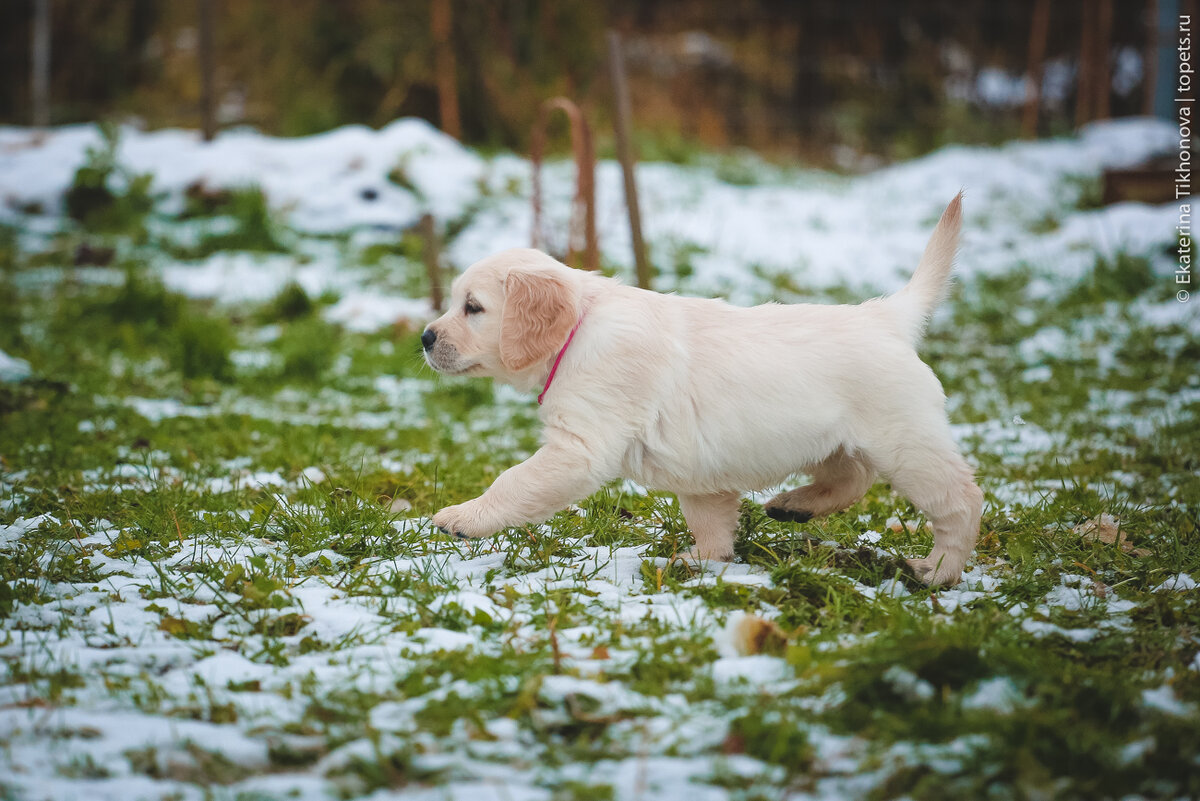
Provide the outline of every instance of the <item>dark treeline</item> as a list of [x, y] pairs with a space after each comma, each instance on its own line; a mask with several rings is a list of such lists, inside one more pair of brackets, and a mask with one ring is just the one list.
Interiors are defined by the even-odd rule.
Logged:
[[[561, 93], [578, 100], [603, 132], [607, 130], [609, 104], [604, 33], [611, 26], [624, 34], [642, 148], [649, 157], [683, 158], [692, 147], [748, 146], [768, 152], [812, 154], [838, 142], [893, 158], [920, 153], [947, 141], [991, 141], [1018, 133], [1020, 78], [1027, 64], [1034, 0], [930, 0], [903, 2], [880, 0], [715, 0], [594, 2], [583, 0], [212, 0], [215, 25], [215, 95], [219, 125], [249, 125], [283, 135], [308, 134], [351, 122], [377, 125], [412, 114], [442, 124], [431, 9], [447, 10], [461, 138], [477, 145], [525, 148], [538, 102]], [[50, 118], [55, 123], [133, 116], [152, 126], [199, 126], [201, 84], [197, 53], [198, 0], [52, 0]], [[1071, 127], [1085, 4], [1105, 0], [1070, 0], [1050, 3], [1041, 134]], [[1112, 23], [1105, 55], [1112, 80], [1109, 114], [1138, 113], [1144, 108], [1144, 60], [1148, 39], [1150, 5], [1140, 0], [1111, 0]], [[22, 125], [31, 121], [30, 60], [34, 0], [10, 0], [0, 5], [0, 121]]]

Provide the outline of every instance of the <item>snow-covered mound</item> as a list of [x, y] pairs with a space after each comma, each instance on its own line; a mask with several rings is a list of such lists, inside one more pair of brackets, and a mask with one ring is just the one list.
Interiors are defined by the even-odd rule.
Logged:
[[[813, 171], [762, 169], [758, 185], [734, 186], [720, 180], [712, 168], [644, 162], [638, 169], [645, 228], [656, 264], [669, 272], [678, 252], [687, 253], [687, 280], [677, 285], [675, 276], [663, 276], [662, 288], [726, 295], [738, 303], [762, 298], [767, 276], [784, 274], [800, 286], [859, 285], [867, 291], [888, 291], [901, 285], [915, 266], [932, 225], [951, 196], [965, 188], [967, 218], [960, 272], [1004, 272], [1021, 263], [1050, 268], [1066, 280], [1084, 274], [1099, 251], [1147, 253], [1174, 240], [1175, 207], [1121, 204], [1098, 210], [1076, 210], [1080, 179], [1094, 178], [1105, 167], [1130, 165], [1173, 146], [1173, 127], [1158, 120], [1134, 118], [1091, 125], [1076, 138], [980, 147], [951, 146], [912, 161], [851, 178]], [[428, 211], [441, 221], [469, 220], [446, 254], [459, 269], [500, 248], [528, 245], [531, 221], [528, 161], [509, 155], [485, 158], [421, 121], [403, 118], [377, 130], [354, 125], [311, 137], [283, 139], [244, 130], [231, 131], [206, 144], [195, 131], [122, 129], [117, 160], [131, 170], [154, 175], [153, 191], [167, 195], [166, 206], [181, 203], [184, 188], [197, 181], [214, 188], [256, 184], [287, 223], [301, 232], [322, 233], [367, 229], [400, 230]], [[16, 209], [34, 204], [54, 214], [88, 148], [101, 142], [95, 125], [57, 127], [39, 139], [28, 129], [0, 127], [0, 221], [21, 217]], [[597, 165], [598, 219], [603, 256], [612, 264], [632, 263], [619, 166], [608, 160]], [[546, 170], [548, 229], [563, 242], [574, 178], [572, 165], [558, 162]], [[1050, 218], [1043, 235], [1030, 236], [1029, 229]]]

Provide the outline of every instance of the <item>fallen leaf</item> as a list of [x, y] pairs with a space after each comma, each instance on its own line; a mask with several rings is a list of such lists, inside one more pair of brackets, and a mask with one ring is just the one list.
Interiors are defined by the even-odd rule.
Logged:
[[1120, 531], [1118, 520], [1108, 513], [1104, 513], [1097, 517], [1086, 521], [1076, 526], [1073, 531], [1085, 539], [1099, 541], [1108, 544], [1115, 544], [1126, 539], [1124, 533]]
[[782, 654], [787, 644], [787, 635], [776, 623], [756, 615], [746, 614], [730, 620], [727, 630], [735, 651], [742, 656], [747, 656], [762, 653], [773, 655]]
[[1144, 556], [1150, 554], [1148, 550], [1141, 548], [1136, 548], [1129, 542], [1125, 531], [1121, 529], [1119, 520], [1106, 512], [1097, 517], [1088, 520], [1074, 527], [1073, 531], [1083, 539], [1099, 542], [1110, 545], [1116, 545], [1122, 550], [1135, 556]]

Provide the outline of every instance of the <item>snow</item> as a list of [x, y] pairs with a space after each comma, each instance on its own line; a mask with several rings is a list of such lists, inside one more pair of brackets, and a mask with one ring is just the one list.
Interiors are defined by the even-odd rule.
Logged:
[[410, 320], [422, 324], [438, 316], [428, 302], [399, 296], [357, 291], [343, 297], [323, 314], [325, 319], [342, 325], [348, 330], [355, 332], [371, 332], [395, 323], [399, 320]]
[[909, 670], [899, 665], [893, 665], [886, 670], [882, 676], [883, 680], [889, 683], [894, 691], [903, 698], [916, 702], [922, 702], [931, 700], [937, 692], [931, 683], [920, 678]]
[[20, 542], [24, 534], [30, 531], [38, 529], [43, 523], [50, 523], [54, 525], [59, 525], [58, 519], [49, 513], [45, 513], [31, 518], [18, 517], [12, 524], [0, 525], [0, 550], [6, 550]]
[[11, 356], [0, 349], [0, 383], [16, 383], [29, 378], [32, 374], [32, 368], [27, 360]]
[[1186, 573], [1180, 573], [1170, 578], [1158, 585], [1152, 590], [1155, 592], [1168, 592], [1172, 591], [1179, 592], [1192, 590], [1196, 588], [1197, 583], [1191, 576]]
[[1172, 688], [1168, 684], [1161, 687], [1143, 690], [1142, 695], [1142, 703], [1146, 706], [1157, 711], [1174, 716], [1189, 716], [1194, 710], [1194, 706], [1179, 699]]
[[1037, 638], [1041, 638], [1056, 635], [1075, 643], [1089, 642], [1101, 633], [1095, 628], [1068, 629], [1048, 622], [1035, 620], [1027, 617], [1021, 624], [1021, 629]]
[[[422, 659], [443, 653], [467, 659], [495, 648], [481, 620], [504, 622], [506, 636], [542, 648], [528, 606], [501, 604], [508, 591], [524, 599], [570, 590], [588, 613], [555, 633], [565, 674], [544, 677], [538, 700], [551, 707], [588, 699], [598, 716], [643, 709], [649, 714], [622, 732], [668, 752], [562, 767], [581, 781], [614, 784], [617, 798], [728, 798], [723, 788], [693, 781], [712, 772], [713, 761], [687, 750], [724, 737], [728, 721], [684, 714], [686, 698], [647, 696], [602, 677], [606, 666], [636, 659], [632, 646], [597, 657], [595, 619], [623, 628], [655, 621], [716, 645], [721, 656], [696, 669], [726, 694], [778, 694], [796, 682], [796, 669], [775, 655], [738, 653], [722, 637], [722, 622], [698, 593], [647, 592], [642, 571], [671, 568], [644, 547], [579, 547], [570, 561], [546, 564], [487, 545], [429, 544], [427, 550], [362, 565], [365, 577], [413, 576], [454, 585], [432, 597], [349, 595], [336, 577], [312, 576], [277, 596], [284, 605], [242, 618], [221, 611], [230, 601], [219, 583], [189, 581], [206, 568], [243, 566], [255, 555], [298, 567], [344, 565], [348, 558], [326, 547], [292, 554], [285, 543], [247, 537], [244, 541], [184, 540], [159, 562], [180, 585], [164, 594], [154, 562], [109, 556], [120, 529], [95, 521], [88, 536], [62, 546], [85, 552], [104, 580], [84, 585], [47, 582], [52, 604], [18, 604], [5, 625], [41, 628], [36, 648], [15, 637], [0, 645], [3, 656], [57, 662], [87, 672], [88, 684], [53, 710], [13, 707], [35, 691], [17, 684], [0, 692], [0, 729], [12, 732], [1, 764], [22, 767], [12, 785], [40, 798], [198, 797], [192, 784], [132, 774], [125, 752], [154, 746], [161, 769], [190, 759], [185, 743], [211, 750], [256, 773], [227, 791], [313, 798], [330, 795], [324, 771], [411, 747], [421, 705], [452, 692], [468, 700], [477, 687], [451, 682], [421, 697], [380, 703], [369, 714], [378, 739], [351, 739], [321, 759], [314, 774], [270, 775], [264, 739], [245, 733], [298, 719], [306, 681], [324, 688], [388, 691]], [[691, 277], [662, 276], [663, 288], [750, 302], [773, 292], [768, 275], [781, 274], [804, 288], [859, 286], [865, 294], [895, 289], [908, 279], [941, 208], [964, 185], [968, 212], [960, 273], [1003, 273], [1022, 263], [1052, 270], [1067, 283], [1086, 274], [1097, 250], [1153, 253], [1174, 241], [1175, 208], [1125, 204], [1081, 212], [1062, 190], [1067, 178], [1134, 163], [1172, 144], [1173, 127], [1149, 119], [1090, 125], [1075, 139], [1015, 143], [998, 148], [952, 147], [854, 179], [796, 170], [753, 187], [729, 186], [698, 168], [648, 163], [638, 167], [647, 236], [661, 265], [685, 246], [693, 252]], [[294, 141], [234, 130], [206, 144], [194, 132], [123, 129], [119, 159], [135, 171], [150, 172], [168, 207], [195, 181], [213, 187], [260, 186], [274, 211], [299, 232], [349, 234], [345, 248], [394, 238], [427, 211], [444, 223], [470, 217], [444, 255], [458, 269], [500, 248], [528, 244], [528, 162], [515, 156], [484, 158], [420, 121], [400, 120], [376, 131], [357, 125]], [[293, 281], [311, 295], [337, 296], [321, 313], [356, 333], [430, 319], [435, 310], [364, 271], [346, 267], [339, 246], [305, 242], [303, 256], [219, 253], [199, 261], [155, 264], [168, 288], [224, 304], [262, 302]], [[368, 384], [380, 402], [373, 411], [334, 389], [280, 392], [268, 399], [220, 396], [202, 406], [168, 398], [98, 398], [98, 407], [131, 409], [149, 422], [232, 414], [293, 424], [327, 424], [376, 431], [430, 427], [423, 405], [433, 382], [380, 374]], [[494, 742], [461, 733], [447, 750], [419, 749], [423, 766], [455, 768], [440, 787], [405, 787], [405, 798], [551, 798], [537, 775], [471, 756], [492, 752], [536, 760], [514, 719], [483, 721]], [[53, 128], [39, 144], [24, 129], [0, 128], [0, 177], [0, 222], [29, 202], [55, 212], [87, 147], [100, 141], [94, 125]], [[1008, 607], [1029, 636], [1083, 643], [1120, 631], [1134, 603], [1083, 576], [1066, 575], [1038, 602]], [[958, 440], [1013, 465], [1066, 446], [1066, 434], [1023, 412], [953, 427]], [[970, 614], [973, 602], [1000, 596], [999, 566], [972, 565], [959, 586], [939, 591], [936, 603], [893, 577], [874, 587], [852, 584], [864, 596], [948, 616]], [[118, 703], [96, 685], [116, 678], [167, 693], [171, 704], [236, 702], [238, 727], [105, 707]], [[857, 743], [813, 727], [808, 734], [819, 765], [848, 774], [814, 782], [816, 797], [862, 796], [882, 777], [863, 770]], [[328, 479], [319, 465], [282, 472], [231, 459], [196, 484], [213, 493], [254, 486], [286, 504], [288, 493]], [[605, 259], [627, 273], [630, 259], [619, 168], [608, 160], [597, 166], [598, 218]], [[135, 489], [190, 476], [154, 451], [132, 461], [82, 470], [85, 491]], [[1047, 357], [1075, 356], [1080, 329], [1065, 320], [1012, 347], [1015, 376], [1048, 382]], [[296, 655], [282, 668], [260, 662], [255, 624], [285, 613], [304, 622], [299, 634], [340, 648]], [[530, 397], [502, 387], [494, 389], [489, 421], [446, 422], [448, 441], [461, 444], [529, 407]], [[1009, 714], [1025, 705], [1021, 690], [1008, 678], [983, 679], [963, 697], [963, 708]], [[683, 584], [688, 591], [722, 583], [771, 588], [769, 570], [744, 564], [714, 565]], [[563, 230], [572, 180], [570, 164], [550, 164], [546, 171], [549, 229]], [[955, 770], [975, 745], [963, 742], [937, 750], [900, 744], [885, 756]], [[1137, 311], [1149, 324], [1200, 333], [1196, 315], [1182, 304], [1146, 302]], [[896, 694], [920, 704], [937, 696], [934, 685], [896, 664], [883, 675]], [[435, 453], [372, 453], [373, 465], [402, 477], [435, 461]], [[1054, 487], [1034, 482], [988, 489], [1003, 507], [1034, 505]], [[0, 552], [19, 549], [28, 533], [61, 520], [42, 514], [0, 526]], [[746, 757], [727, 757], [722, 768], [750, 780], [772, 781], [778, 770]], [[1191, 714], [1169, 685], [1143, 692], [1143, 704], [1169, 714]], [[178, 640], [161, 629], [163, 609], [174, 620], [213, 627], [212, 639]], [[62, 774], [85, 757], [116, 771], [107, 779], [67, 779]], [[33, 373], [27, 361], [0, 352], [0, 381], [22, 381]], [[978, 89], [1000, 102], [1015, 96], [1012, 82], [997, 73]], [[241, 370], [268, 368], [270, 354], [251, 348], [234, 354]], [[1195, 579], [1182, 572], [1156, 586], [1157, 593], [1195, 590]], [[429, 532], [429, 518], [411, 516], [392, 523], [399, 534]], [[45, 726], [99, 732], [46, 745]], [[1089, 397], [1089, 407], [1133, 406], [1132, 396]], [[829, 709], [845, 697], [836, 684], [810, 704]], [[462, 631], [423, 621], [425, 615], [467, 618]], [[1030, 225], [1051, 213], [1060, 224], [1046, 234], [1029, 234]], [[100, 416], [79, 427], [83, 433], [111, 430], [113, 419]], [[0, 490], [13, 493], [29, 477], [5, 472]], [[874, 546], [886, 536], [874, 530], [856, 534], [855, 545]], [[39, 237], [47, 226], [22, 217], [22, 236]], [[229, 686], [256, 682], [265, 692], [233, 694]], [[276, 326], [259, 331], [259, 346], [280, 336]], [[120, 280], [98, 269], [82, 280]], [[626, 481], [619, 491], [644, 495], [645, 489]], [[850, 643], [826, 641], [813, 646], [834, 651]], [[1055, 291], [1035, 278], [1030, 294]], [[1114, 426], [1138, 423], [1123, 411]], [[1087, 627], [1059, 624], [1079, 617]], [[248, 521], [251, 510], [228, 513]]]
[[[362, 126], [347, 126], [318, 135], [293, 139], [271, 138], [250, 130], [227, 131], [206, 144], [196, 131], [164, 130], [148, 132], [122, 127], [117, 159], [134, 172], [154, 175], [152, 191], [178, 195], [189, 185], [201, 181], [208, 187], [260, 186], [278, 208], [292, 208], [292, 224], [312, 232], [339, 232], [358, 226], [411, 224], [425, 208], [439, 216], [451, 216], [473, 197], [475, 185], [483, 173], [483, 160], [422, 120], [400, 119], [376, 131]], [[87, 148], [99, 146], [102, 140], [95, 125], [74, 125], [53, 129], [38, 146], [27, 129], [0, 127], [0, 193], [57, 210], [62, 192], [84, 160]], [[387, 181], [386, 174], [404, 160], [407, 176], [422, 197]], [[362, 189], [374, 189], [379, 198], [371, 203], [362, 198]]]
[[1027, 703], [1024, 696], [1011, 679], [1004, 677], [994, 677], [979, 682], [972, 693], [964, 697], [962, 704], [965, 709], [976, 710], [988, 710], [1006, 714], [1013, 712]]
[[[1159, 120], [1133, 118], [1087, 125], [1078, 138], [1014, 143], [997, 148], [953, 146], [852, 180], [807, 170], [766, 186], [730, 186], [695, 168], [647, 162], [637, 167], [646, 234], [657, 263], [671, 264], [676, 247], [686, 244], [694, 254], [692, 278], [678, 280], [683, 289], [749, 303], [771, 285], [753, 273], [790, 275], [802, 286], [861, 285], [865, 293], [895, 290], [913, 271], [935, 219], [952, 196], [965, 186], [967, 217], [959, 273], [1006, 272], [1020, 262], [1051, 268], [1061, 278], [1081, 277], [1090, 267], [1097, 241], [1108, 251], [1142, 252], [1174, 241], [1174, 207], [1121, 204], [1094, 211], [1073, 211], [1061, 188], [1065, 178], [1132, 164], [1172, 146], [1173, 127]], [[295, 229], [315, 233], [366, 231], [393, 237], [428, 210], [442, 223], [467, 215], [467, 226], [449, 246], [444, 256], [459, 269], [502, 248], [527, 245], [531, 221], [527, 161], [513, 156], [482, 157], [421, 121], [404, 119], [375, 130], [356, 125], [301, 139], [280, 139], [245, 130], [225, 132], [208, 144], [192, 131], [121, 129], [119, 160], [134, 170], [154, 175], [154, 189], [178, 204], [187, 185], [200, 181], [209, 187], [260, 186], [272, 207]], [[363, 288], [355, 270], [340, 270], [336, 250], [327, 248], [302, 265], [289, 256], [219, 253], [200, 263], [163, 265], [167, 285], [188, 294], [231, 302], [268, 298], [292, 280], [311, 293], [336, 291], [342, 298], [331, 317], [360, 331], [389, 324], [399, 317], [427, 320], [432, 311], [422, 302]], [[38, 145], [27, 129], [0, 127], [0, 195], [15, 201], [0, 210], [0, 220], [18, 213], [11, 207], [34, 202], [54, 213], [88, 147], [100, 141], [94, 125], [53, 128]], [[597, 216], [604, 259], [630, 271], [630, 250], [619, 165], [603, 160], [597, 166]], [[547, 229], [564, 232], [574, 177], [571, 164], [553, 163], [545, 169]], [[1058, 229], [1031, 237], [1027, 228], [1049, 210], [1061, 216]], [[388, 181], [387, 174], [399, 166], [410, 189]]]
[[764, 689], [790, 677], [792, 669], [784, 660], [777, 657], [761, 654], [755, 655], [722, 657], [712, 663], [713, 678], [718, 683], [747, 683], [757, 685], [765, 685]]

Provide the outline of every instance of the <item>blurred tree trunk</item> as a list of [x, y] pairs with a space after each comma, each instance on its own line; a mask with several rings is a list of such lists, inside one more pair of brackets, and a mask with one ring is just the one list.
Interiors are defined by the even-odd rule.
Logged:
[[1113, 23], [1114, 9], [1113, 0], [1098, 0], [1096, 27], [1097, 29], [1094, 54], [1096, 79], [1094, 87], [1093, 110], [1093, 119], [1106, 119], [1110, 117], [1111, 71], [1109, 58]]
[[1022, 135], [1026, 138], [1035, 138], [1037, 134], [1037, 126], [1040, 107], [1044, 64], [1049, 23], [1050, 4], [1049, 0], [1036, 0], [1032, 16], [1028, 54], [1026, 98], [1022, 116]]
[[1081, 44], [1078, 73], [1076, 107], [1076, 126], [1079, 127], [1093, 120], [1107, 118], [1110, 114], [1111, 75], [1109, 65], [1109, 59], [1114, 9], [1112, 0], [1085, 0], [1082, 7]]
[[200, 98], [203, 139], [210, 142], [216, 135], [215, 90], [214, 23], [213, 0], [198, 0], [198, 51], [201, 86]]
[[1157, 76], [1159, 38], [1158, 21], [1158, 0], [1148, 0], [1143, 23], [1146, 30], [1146, 38], [1143, 55], [1144, 72], [1143, 83], [1144, 90], [1142, 107], [1141, 111], [1144, 116], [1152, 116], [1154, 112], [1154, 99]]
[[1091, 0], [1083, 0], [1080, 27], [1080, 52], [1078, 63], [1076, 89], [1076, 109], [1075, 126], [1081, 127], [1092, 119], [1092, 84], [1095, 76], [1092, 71], [1094, 60], [1093, 52], [1095, 48], [1095, 7]]
[[49, 106], [49, 93], [51, 49], [50, 0], [34, 0], [34, 13], [31, 55], [31, 95], [33, 111], [32, 120], [34, 127], [41, 128], [47, 127], [50, 121]]
[[431, 0], [430, 13], [431, 32], [435, 50], [435, 79], [438, 95], [441, 126], [444, 132], [457, 139], [461, 139], [462, 133], [457, 92], [455, 55], [451, 40], [452, 22], [451, 0]]

